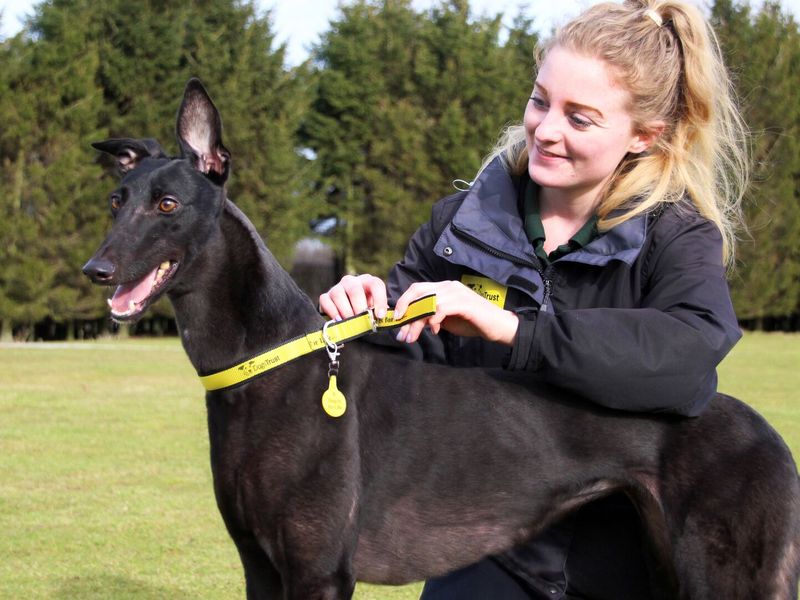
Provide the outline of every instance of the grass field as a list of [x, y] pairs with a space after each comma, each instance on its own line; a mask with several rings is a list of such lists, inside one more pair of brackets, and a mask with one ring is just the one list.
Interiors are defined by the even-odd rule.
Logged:
[[[201, 387], [177, 340], [133, 340], [72, 344], [0, 345], [0, 598], [127, 599], [216, 599], [245, 597], [239, 558], [223, 527], [214, 502], [208, 458], [205, 409]], [[800, 387], [800, 335], [752, 334], [746, 336], [720, 368], [720, 390], [743, 398], [758, 408], [785, 437], [796, 457], [800, 451], [800, 406], [797, 391]], [[418, 598], [420, 585], [392, 588], [358, 585], [357, 600], [409, 600]]]

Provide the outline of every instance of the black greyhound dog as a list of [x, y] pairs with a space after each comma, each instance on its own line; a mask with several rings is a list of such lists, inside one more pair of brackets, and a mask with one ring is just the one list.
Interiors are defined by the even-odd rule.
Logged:
[[[395, 585], [438, 575], [517, 545], [578, 506], [611, 493], [626, 492], [641, 514], [652, 564], [654, 598], [729, 599], [795, 599], [800, 567], [800, 483], [791, 452], [764, 419], [738, 400], [719, 394], [700, 418], [680, 419], [603, 410], [525, 377], [500, 371], [451, 368], [406, 360], [359, 341], [343, 348], [338, 379], [348, 403], [345, 414], [335, 419], [321, 409], [320, 398], [330, 382], [325, 352], [309, 353], [262, 376], [206, 394], [214, 488], [219, 509], [242, 558], [248, 599], [347, 599], [357, 580]], [[216, 372], [320, 327], [324, 319], [274, 259], [249, 221], [225, 196], [231, 155], [222, 143], [220, 116], [200, 82], [189, 81], [178, 114], [179, 158], [169, 158], [154, 139], [111, 139], [94, 146], [115, 156], [124, 178], [110, 197], [114, 227], [83, 271], [96, 283], [119, 286], [109, 303], [114, 320], [136, 320], [157, 297], [167, 294], [174, 308], [184, 348], [198, 373]]]

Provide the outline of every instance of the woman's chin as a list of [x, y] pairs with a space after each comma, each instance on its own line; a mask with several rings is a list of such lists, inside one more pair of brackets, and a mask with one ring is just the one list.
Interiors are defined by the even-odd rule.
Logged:
[[[567, 176], [553, 164], [542, 165], [537, 161], [532, 160], [529, 163], [528, 173], [531, 180], [541, 187], [555, 188], [568, 187], [572, 182], [571, 178]], [[566, 161], [562, 161], [562, 168]]]

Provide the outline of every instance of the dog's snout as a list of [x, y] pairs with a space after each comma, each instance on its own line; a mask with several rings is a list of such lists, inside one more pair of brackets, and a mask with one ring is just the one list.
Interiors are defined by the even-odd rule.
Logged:
[[107, 259], [98, 258], [94, 257], [87, 262], [82, 269], [84, 274], [88, 276], [94, 283], [109, 283], [113, 280], [115, 272], [115, 265]]

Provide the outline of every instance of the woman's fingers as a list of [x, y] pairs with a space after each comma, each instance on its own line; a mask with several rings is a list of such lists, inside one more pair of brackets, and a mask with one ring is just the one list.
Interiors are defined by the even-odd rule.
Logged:
[[412, 284], [398, 299], [395, 305], [394, 312], [395, 321], [401, 319], [405, 313], [410, 303], [418, 299], [433, 293], [437, 294], [437, 313], [439, 301], [438, 291], [445, 282], [422, 282]]
[[368, 274], [356, 276], [346, 275], [334, 286], [327, 292], [320, 295], [319, 300], [319, 307], [322, 312], [332, 319], [345, 319], [365, 311], [369, 308], [374, 308], [376, 315], [380, 318], [384, 317], [388, 306], [385, 283], [380, 279]]
[[410, 302], [432, 293], [436, 294], [436, 314], [402, 327], [397, 334], [397, 339], [409, 343], [417, 341], [422, 331], [427, 326], [435, 335], [443, 328], [452, 333], [462, 336], [479, 336], [489, 340], [509, 345], [513, 343], [518, 325], [518, 318], [513, 312], [507, 311], [493, 304], [458, 281], [447, 281], [443, 282], [433, 282], [415, 283], [399, 298], [395, 310], [395, 318], [400, 318]]
[[318, 306], [321, 313], [322, 313], [331, 319], [340, 320], [342, 317], [337, 306], [335, 301], [331, 295], [334, 291], [335, 286], [319, 296]]
[[423, 318], [403, 326], [397, 335], [397, 340], [408, 344], [416, 342], [424, 329], [430, 317], [426, 318]]
[[448, 308], [448, 299], [452, 296], [453, 282], [447, 281], [443, 282], [420, 282], [412, 284], [401, 296], [395, 305], [394, 314], [395, 319], [400, 319], [405, 313], [410, 303], [418, 299], [431, 294], [436, 294], [436, 313], [432, 315], [405, 325], [401, 327], [396, 336], [399, 341], [409, 343], [416, 342], [424, 329], [428, 327], [434, 334], [438, 334], [443, 320], [449, 316], [451, 312]]
[[372, 308], [376, 317], [380, 319], [384, 318], [388, 309], [388, 303], [386, 286], [383, 280], [377, 277], [370, 275], [363, 275], [364, 290], [368, 301], [368, 308]]

